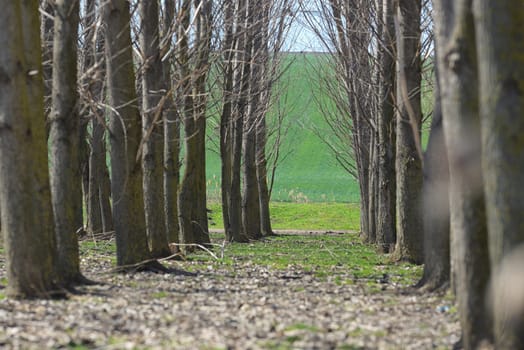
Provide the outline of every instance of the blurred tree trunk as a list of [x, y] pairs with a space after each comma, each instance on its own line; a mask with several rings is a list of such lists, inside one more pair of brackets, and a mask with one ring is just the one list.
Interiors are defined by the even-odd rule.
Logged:
[[8, 283], [6, 295], [19, 298], [46, 297], [59, 289], [56, 243], [53, 226], [53, 218], [50, 193], [44, 112], [42, 68], [42, 56], [39, 26], [38, 0], [19, 2], [17, 1], [5, 0], [0, 2], [2, 9], [0, 13], [0, 44], [3, 49], [0, 52], [0, 65], [2, 69], [2, 79], [0, 79], [0, 119], [2, 123], [2, 132], [0, 136], [0, 204], [2, 227], [4, 239]]
[[440, 91], [438, 75], [439, 71], [438, 64], [435, 68], [436, 77], [434, 92], [434, 103], [433, 116], [428, 143], [424, 158], [423, 205], [424, 235], [424, 270], [423, 277], [417, 286], [429, 291], [441, 289], [448, 287], [450, 280], [450, 234], [449, 211], [449, 169], [442, 120], [442, 115]]
[[130, 13], [129, 2], [124, 0], [111, 0], [104, 7], [104, 22], [106, 26], [106, 54], [107, 80], [109, 99], [111, 105], [114, 109], [111, 114], [109, 126], [111, 151], [111, 185], [112, 193], [114, 226], [116, 234], [117, 256], [117, 265], [124, 268], [128, 265], [140, 263], [151, 258], [147, 242], [140, 163], [136, 160], [141, 139], [141, 132], [140, 113], [136, 106], [137, 95], [135, 88], [135, 78], [130, 31]]
[[159, 258], [171, 255], [166, 234], [163, 185], [163, 147], [164, 143], [163, 136], [163, 122], [166, 87], [164, 83], [163, 66], [160, 55], [159, 15], [158, 0], [140, 0], [139, 5], [140, 27], [139, 39], [143, 66], [142, 77], [142, 146], [140, 150], [142, 164], [143, 178], [144, 203], [147, 235], [153, 257]]
[[423, 228], [421, 207], [422, 201], [422, 164], [420, 143], [421, 113], [420, 87], [421, 81], [420, 36], [421, 0], [406, 0], [398, 2], [396, 7], [397, 31], [397, 104], [398, 111], [396, 151], [397, 235], [395, 254], [398, 259], [419, 263], [423, 263]]
[[381, 22], [380, 43], [378, 55], [380, 78], [379, 83], [378, 130], [377, 152], [378, 162], [378, 177], [376, 233], [377, 243], [383, 252], [387, 253], [391, 251], [396, 241], [396, 222], [395, 218], [396, 202], [395, 149], [396, 140], [395, 105], [395, 31], [393, 0], [382, 0], [381, 17], [377, 19]]
[[[165, 215], [167, 236], [169, 242], [179, 243], [178, 200], [178, 189], [180, 178], [180, 117], [174, 104], [173, 92], [175, 89], [172, 77], [172, 61], [171, 57], [166, 57], [163, 67], [163, 80], [169, 94], [165, 105], [164, 138], [164, 211]], [[173, 35], [172, 28], [175, 17], [175, 1], [167, 1], [164, 6], [164, 15], [162, 39], [163, 45], [162, 53], [169, 52], [173, 49], [172, 38]]]
[[434, 1], [438, 69], [441, 89], [444, 133], [449, 162], [450, 185], [449, 190], [452, 270], [455, 275], [454, 281], [458, 303], [463, 336], [463, 345], [465, 349], [475, 349], [484, 337], [490, 336], [488, 318], [483, 307], [486, 288], [490, 272], [487, 241], [487, 236], [480, 156], [480, 142], [477, 65], [473, 20], [471, 10], [471, 0], [449, 1]]
[[[492, 269], [497, 270], [503, 258], [524, 241], [524, 188], [522, 184], [524, 169], [524, 96], [524, 34], [522, 27], [524, 20], [524, 6], [521, 1], [502, 0], [496, 1], [479, 0], [474, 2], [478, 67], [480, 87], [479, 111], [481, 116], [482, 143], [482, 166], [484, 177], [484, 191]], [[522, 286], [516, 287], [508, 280], [499, 290], [495, 302], [494, 335], [497, 349], [524, 349], [523, 325], [524, 319], [522, 304], [518, 305], [509, 296], [515, 293], [514, 288], [520, 288], [519, 292], [522, 296]], [[523, 281], [521, 276], [512, 276], [517, 280]]]

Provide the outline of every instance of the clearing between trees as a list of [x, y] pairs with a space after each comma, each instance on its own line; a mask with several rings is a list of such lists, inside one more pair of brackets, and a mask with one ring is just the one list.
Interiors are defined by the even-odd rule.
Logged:
[[[374, 248], [361, 243], [357, 234], [333, 232], [324, 234], [295, 231], [247, 244], [223, 244], [224, 234], [212, 233], [213, 255], [202, 251], [191, 255], [184, 261], [162, 261], [174, 272], [165, 274], [143, 273], [118, 274], [111, 272], [116, 263], [114, 238], [99, 239], [87, 238], [81, 242], [82, 269], [87, 276], [101, 284], [80, 288], [66, 300], [39, 300], [21, 301], [4, 299], [0, 301], [0, 347], [5, 348], [41, 349], [46, 348], [93, 349], [449, 349], [459, 339], [460, 331], [456, 310], [450, 295], [426, 294], [410, 288], [421, 277], [421, 268], [410, 264], [392, 262], [388, 256], [376, 254]], [[5, 286], [5, 259], [2, 253], [0, 277]]]

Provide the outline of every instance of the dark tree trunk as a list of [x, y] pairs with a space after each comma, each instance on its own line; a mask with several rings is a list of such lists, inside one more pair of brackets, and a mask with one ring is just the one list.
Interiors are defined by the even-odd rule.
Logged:
[[165, 222], [163, 183], [164, 170], [163, 165], [163, 124], [164, 108], [166, 88], [163, 84], [163, 66], [160, 55], [159, 12], [157, 0], [140, 0], [139, 4], [140, 26], [140, 46], [143, 59], [142, 86], [142, 147], [139, 151], [141, 155], [143, 178], [144, 204], [147, 233], [152, 254], [156, 258], [165, 257], [171, 254], [168, 244]]
[[421, 83], [421, 62], [419, 51], [421, 30], [420, 26], [421, 0], [405, 0], [397, 3], [396, 14], [398, 22], [397, 35], [397, 106], [398, 110], [397, 119], [396, 163], [397, 213], [397, 238], [395, 255], [398, 259], [419, 263], [423, 263], [423, 226], [421, 209], [422, 201], [422, 164], [420, 143], [421, 113], [420, 89]]
[[76, 233], [79, 228], [77, 213], [82, 209], [82, 178], [80, 173], [79, 150], [79, 102], [77, 90], [77, 37], [79, 18], [79, 2], [75, 0], [61, 0], [55, 2], [54, 8], [55, 12], [54, 28], [53, 61], [52, 109], [49, 117], [50, 129], [50, 138], [49, 147], [51, 164], [50, 176], [55, 229], [57, 241], [59, 272], [65, 284], [73, 284], [81, 282], [85, 279], [80, 273], [78, 240]]
[[[167, 88], [169, 95], [165, 105], [164, 140], [164, 209], [168, 242], [179, 244], [178, 199], [178, 187], [180, 180], [180, 116], [174, 104], [173, 92], [175, 89], [172, 77], [172, 59], [168, 58], [164, 63], [163, 72], [163, 83]], [[169, 1], [164, 4], [163, 40], [169, 40], [165, 50], [172, 50], [171, 34], [171, 26], [175, 18], [175, 1]], [[178, 247], [172, 250], [178, 250]]]
[[3, 49], [0, 53], [0, 63], [3, 77], [0, 81], [0, 116], [3, 126], [0, 135], [0, 203], [2, 230], [4, 241], [8, 283], [6, 295], [18, 298], [45, 297], [58, 290], [58, 284], [56, 242], [54, 232], [49, 180], [44, 114], [42, 68], [38, 8], [38, 0], [21, 2], [15, 1], [6, 1], [0, 13], [0, 44]]
[[129, 2], [124, 0], [112, 0], [105, 5], [104, 12], [104, 22], [107, 27], [106, 32], [106, 52], [107, 80], [109, 100], [115, 111], [111, 113], [109, 126], [111, 150], [110, 154], [112, 175], [111, 182], [113, 205], [114, 226], [116, 234], [117, 258], [117, 265], [122, 267], [142, 262], [150, 258], [149, 248], [147, 242], [140, 163], [136, 160], [141, 139], [141, 119], [139, 111], [134, 102], [137, 98], [135, 87], [135, 77], [132, 54], [132, 48], [130, 32], [130, 15]]
[[395, 59], [394, 55], [395, 49], [395, 32], [393, 0], [384, 0], [382, 4], [382, 31], [380, 37], [381, 45], [379, 55], [380, 68], [379, 97], [378, 138], [377, 147], [378, 167], [377, 218], [376, 229], [377, 243], [383, 252], [388, 253], [393, 249], [396, 241], [396, 222], [395, 218], [396, 202], [395, 146], [396, 142], [395, 119]]

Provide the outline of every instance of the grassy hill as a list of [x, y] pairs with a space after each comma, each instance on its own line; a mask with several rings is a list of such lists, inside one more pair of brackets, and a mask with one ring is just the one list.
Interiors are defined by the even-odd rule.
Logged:
[[[310, 61], [319, 59], [318, 54], [288, 54], [284, 59], [289, 66], [282, 78], [278, 94], [281, 103], [275, 105], [274, 110], [268, 118], [274, 118], [278, 110], [285, 116], [285, 126], [287, 133], [281, 147], [282, 161], [277, 168], [273, 191], [272, 200], [279, 201], [309, 202], [359, 202], [358, 184], [336, 161], [328, 148], [312, 130], [312, 125], [321, 130], [326, 127], [325, 123], [312, 95], [314, 83], [311, 77]], [[219, 199], [220, 177], [220, 159], [213, 149], [217, 147], [210, 143], [210, 149], [207, 153], [207, 174], [209, 199]]]

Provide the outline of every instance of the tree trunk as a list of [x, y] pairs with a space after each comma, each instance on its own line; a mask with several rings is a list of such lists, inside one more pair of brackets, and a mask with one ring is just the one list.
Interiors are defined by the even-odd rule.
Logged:
[[431, 128], [427, 147], [424, 157], [423, 207], [424, 233], [424, 271], [423, 276], [418, 286], [430, 291], [446, 288], [450, 281], [450, 236], [449, 213], [449, 169], [442, 122], [442, 116], [440, 92], [438, 77], [438, 66], [435, 67], [437, 78], [435, 84], [434, 94], [435, 98]]
[[[481, 118], [482, 142], [482, 166], [484, 177], [484, 190], [492, 270], [497, 271], [503, 258], [524, 241], [524, 189], [522, 182], [524, 171], [524, 95], [524, 33], [521, 28], [524, 21], [524, 7], [522, 2], [506, 0], [492, 1], [479, 0], [474, 2], [478, 67], [480, 87], [480, 102], [479, 107]], [[524, 315], [521, 305], [516, 314], [516, 307], [507, 296], [515, 292], [512, 283], [507, 283], [500, 287], [499, 294], [495, 302], [494, 332], [497, 349], [524, 349], [523, 333]], [[503, 314], [514, 309], [511, 314]], [[518, 289], [522, 294], [522, 286]], [[511, 320], [510, 315], [516, 317]]]
[[0, 54], [1, 77], [0, 82], [0, 119], [2, 123], [2, 132], [0, 136], [0, 204], [2, 228], [4, 239], [8, 284], [6, 295], [19, 298], [44, 297], [57, 291], [58, 284], [56, 240], [54, 235], [49, 180], [44, 114], [42, 68], [38, 10], [38, 0], [24, 2], [14, 1], [2, 1], [0, 43], [2, 50]]
[[110, 104], [115, 109], [111, 114], [109, 126], [111, 149], [110, 153], [112, 174], [111, 183], [114, 224], [116, 235], [117, 257], [117, 265], [123, 267], [127, 265], [139, 263], [150, 258], [149, 248], [147, 242], [142, 185], [142, 176], [139, 162], [136, 161], [141, 137], [141, 131], [140, 114], [134, 102], [137, 98], [135, 87], [135, 76], [132, 55], [132, 48], [130, 32], [130, 21], [129, 2], [124, 0], [112, 0], [105, 5], [104, 12], [104, 22], [107, 27], [106, 34], [106, 49], [107, 81]]
[[59, 271], [66, 284], [80, 283], [84, 279], [80, 272], [78, 239], [76, 233], [79, 228], [76, 215], [82, 206], [82, 179], [79, 173], [79, 119], [77, 85], [77, 37], [79, 18], [79, 2], [75, 0], [57, 0], [54, 5], [55, 15], [54, 28], [52, 110], [49, 118], [50, 128], [50, 142], [49, 142], [51, 166], [50, 176], [55, 229], [57, 239]]
[[359, 173], [359, 183], [361, 183], [362, 189], [360, 190], [361, 202], [363, 197], [365, 203], [367, 200], [367, 205], [364, 209], [367, 217], [367, 233], [365, 237], [367, 242], [374, 244], [377, 243], [377, 213], [378, 205], [377, 201], [378, 197], [378, 189], [377, 142], [377, 132], [371, 132], [368, 149], [366, 150], [364, 145], [360, 146], [364, 152], [368, 153], [369, 162], [364, 162], [362, 158], [358, 161], [359, 165], [362, 169]]
[[450, 185], [449, 190], [452, 270], [455, 275], [454, 281], [459, 308], [463, 337], [464, 349], [475, 349], [484, 337], [489, 336], [488, 318], [485, 313], [483, 305], [488, 278], [490, 273], [487, 240], [487, 236], [480, 156], [480, 143], [477, 66], [475, 46], [475, 36], [471, 11], [471, 0], [451, 1], [447, 0], [434, 2], [436, 32], [437, 58], [442, 99], [443, 125], [449, 163]]
[[397, 241], [395, 254], [398, 259], [419, 263], [423, 263], [423, 231], [422, 214], [420, 210], [422, 202], [422, 163], [420, 145], [421, 109], [420, 91], [421, 81], [421, 62], [419, 53], [420, 37], [421, 33], [420, 24], [421, 0], [405, 0], [397, 3], [396, 13], [397, 19], [397, 106], [398, 110], [397, 127], [396, 157], [397, 201]]
[[267, 115], [270, 104], [272, 82], [273, 76], [270, 69], [269, 44], [269, 24], [270, 20], [269, 16], [271, 3], [268, 3], [263, 5], [259, 11], [257, 27], [255, 27], [255, 33], [263, 33], [258, 36], [260, 43], [255, 43], [255, 51], [258, 56], [258, 60], [260, 67], [260, 80], [258, 81], [259, 89], [259, 119], [256, 125], [256, 163], [260, 213], [260, 226], [261, 234], [265, 236], [274, 234], [271, 226], [270, 207], [270, 196], [267, 177], [267, 159], [266, 155], [267, 139]]
[[[103, 58], [103, 36], [97, 23], [98, 15], [98, 8], [95, 0], [87, 0], [85, 4], [84, 26], [85, 30], [83, 57], [83, 70], [84, 118], [90, 120], [91, 132], [90, 148], [87, 161], [87, 180], [83, 187], [85, 192], [85, 200], [87, 219], [87, 231], [91, 233], [106, 232], [112, 230], [112, 215], [110, 207], [110, 187], [106, 161], [105, 133], [106, 123], [104, 111], [100, 106], [105, 100], [105, 91], [103, 79], [105, 73], [105, 66]], [[86, 126], [82, 129], [87, 133]]]
[[146, 228], [151, 250], [153, 257], [159, 258], [171, 255], [168, 243], [165, 224], [163, 183], [163, 112], [163, 95], [167, 87], [163, 85], [163, 70], [159, 47], [160, 43], [159, 28], [159, 17], [158, 0], [140, 0], [139, 4], [140, 26], [140, 45], [143, 62], [142, 83], [142, 106], [143, 110], [142, 121], [142, 143], [141, 154], [143, 177], [144, 205], [145, 210]]
[[52, 84], [53, 62], [53, 47], [54, 25], [54, 12], [51, 0], [42, 0], [40, 6], [41, 11], [40, 20], [41, 25], [40, 29], [42, 45], [42, 50], [44, 91], [44, 113], [47, 119], [51, 109], [51, 94]]
[[225, 234], [227, 242], [236, 241], [240, 241], [240, 235], [234, 236], [231, 227], [230, 211], [231, 203], [232, 162], [233, 134], [232, 136], [233, 124], [233, 112], [232, 108], [233, 96], [233, 83], [234, 75], [233, 66], [234, 48], [233, 25], [235, 9], [232, 2], [227, 1], [224, 3], [225, 9], [225, 13], [224, 22], [225, 30], [223, 46], [224, 73], [223, 97], [220, 124], [220, 145], [221, 167], [221, 182], [222, 210]]
[[377, 243], [383, 252], [388, 253], [393, 249], [396, 241], [395, 205], [396, 201], [395, 146], [396, 140], [395, 133], [395, 59], [394, 55], [395, 49], [395, 29], [393, 0], [382, 0], [382, 31], [380, 37], [380, 47], [379, 56], [380, 66], [379, 97], [378, 136], [377, 148], [378, 166], [377, 218], [376, 229]]
[[247, 21], [247, 4], [246, 0], [239, 0], [237, 3], [236, 12], [237, 22], [235, 34], [238, 38], [236, 43], [234, 73], [234, 83], [233, 90], [235, 99], [233, 109], [232, 141], [232, 158], [231, 195], [229, 208], [230, 212], [229, 217], [231, 230], [233, 237], [240, 237], [242, 241], [247, 239], [242, 230], [242, 215], [241, 176], [242, 140], [244, 125], [244, 117], [246, 106], [246, 99], [245, 95], [247, 80], [246, 76], [249, 71], [249, 66], [248, 52], [246, 46], [245, 22]]
[[207, 201], [206, 164], [206, 129], [207, 95], [208, 95], [206, 83], [209, 70], [209, 61], [211, 50], [211, 43], [213, 27], [212, 20], [212, 0], [203, 0], [198, 15], [196, 23], [196, 34], [197, 39], [196, 44], [197, 49], [196, 60], [196, 71], [199, 72], [194, 83], [194, 88], [196, 99], [195, 110], [196, 114], [194, 118], [196, 122], [197, 132], [197, 138], [198, 156], [195, 160], [197, 167], [197, 172], [196, 185], [197, 195], [194, 202], [195, 208], [195, 219], [198, 224], [196, 228], [196, 233], [197, 243], [206, 245], [210, 243], [208, 224]]
[[[163, 83], [167, 88], [170, 95], [166, 101], [164, 129], [164, 209], [168, 241], [178, 244], [180, 242], [179, 237], [178, 206], [178, 187], [180, 179], [180, 117], [174, 104], [173, 91], [175, 90], [172, 80], [172, 61], [169, 56], [165, 61], [163, 68]], [[166, 46], [166, 50], [172, 50], [171, 34], [171, 29], [175, 16], [175, 2], [169, 1], [164, 4], [164, 23], [162, 36], [164, 41], [169, 41]]]
[[[210, 5], [210, 1], [205, 1], [197, 15], [195, 29], [194, 56], [190, 57], [189, 37], [187, 32], [191, 25], [191, 1], [185, 1], [182, 10], [183, 15], [182, 23], [179, 29], [179, 54], [180, 74], [183, 81], [181, 90], [184, 97], [184, 112], [183, 119], [184, 123], [186, 155], [185, 159], [184, 174], [181, 185], [179, 197], [179, 218], [181, 225], [181, 243], [190, 243], [209, 244], [209, 238], [206, 205], [205, 150], [206, 110], [206, 82], [210, 49]], [[190, 58], [194, 59], [193, 74], [189, 69]]]
[[255, 9], [253, 0], [248, 0], [247, 11], [247, 19], [245, 28], [246, 42], [245, 50], [249, 58], [250, 63], [245, 66], [245, 76], [249, 80], [244, 84], [247, 103], [243, 135], [243, 142], [242, 149], [244, 158], [242, 170], [243, 177], [242, 200], [242, 222], [245, 234], [252, 239], [257, 239], [261, 238], [260, 224], [260, 207], [258, 185], [256, 170], [256, 133], [259, 114], [260, 92], [258, 86], [261, 78], [259, 74], [260, 72], [258, 50], [261, 45], [260, 40], [260, 35], [257, 35], [255, 27], [259, 29], [255, 20]]

